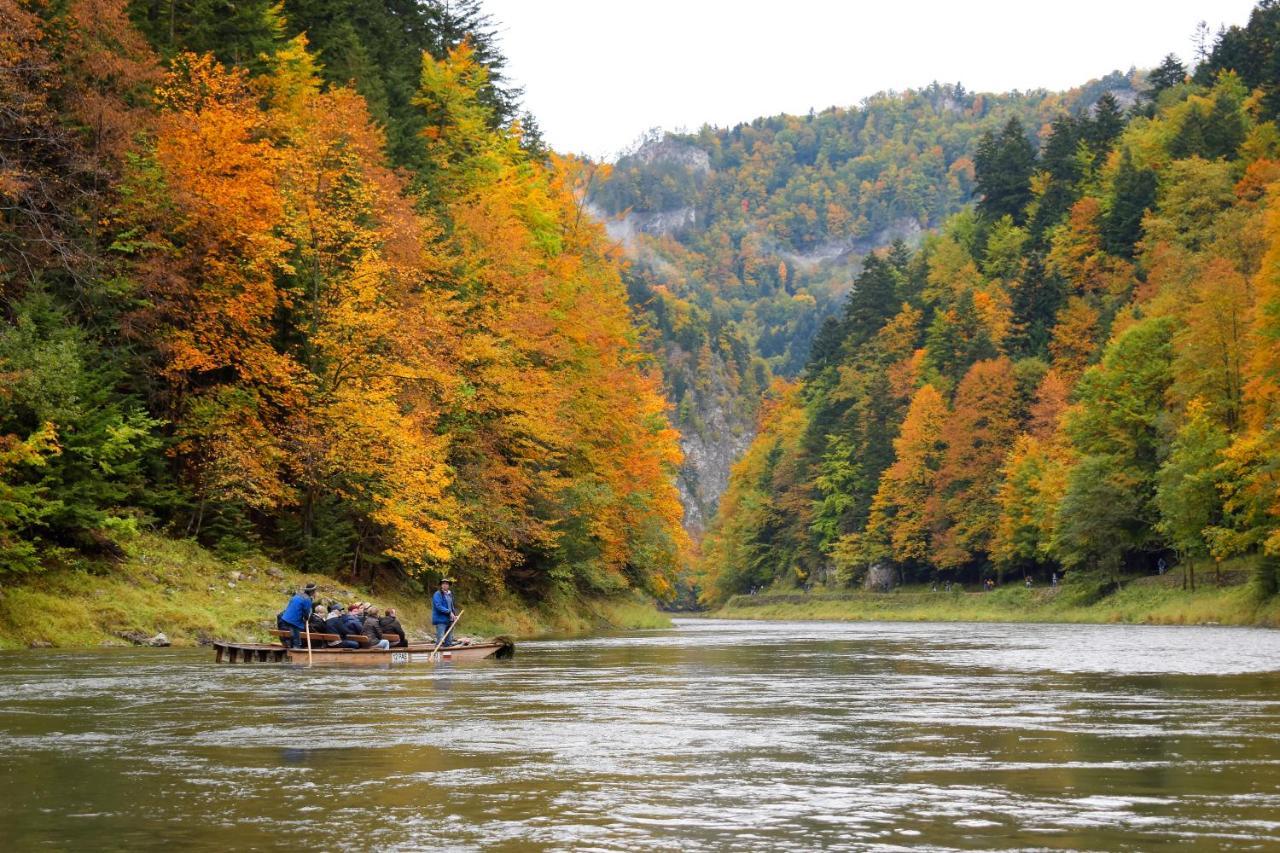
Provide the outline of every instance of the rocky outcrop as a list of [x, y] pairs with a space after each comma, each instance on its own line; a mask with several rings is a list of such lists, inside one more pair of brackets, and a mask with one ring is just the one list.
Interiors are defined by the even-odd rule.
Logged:
[[647, 141], [625, 158], [644, 165], [669, 164], [681, 166], [694, 174], [707, 174], [711, 169], [709, 153], [699, 148], [663, 133], [661, 137]]
[[692, 206], [653, 212], [640, 212], [630, 211], [619, 216], [610, 216], [603, 210], [593, 205], [588, 205], [587, 210], [594, 217], [602, 221], [610, 238], [619, 242], [629, 249], [634, 248], [636, 235], [643, 234], [660, 237], [671, 236], [697, 224], [696, 210]]
[[898, 572], [893, 566], [883, 563], [876, 563], [869, 567], [864, 584], [867, 590], [883, 592], [891, 591], [898, 583]]
[[700, 431], [682, 430], [681, 446], [686, 458], [677, 481], [684, 508], [684, 525], [695, 537], [703, 533], [714, 516], [720, 498], [727, 487], [732, 466], [747, 449], [754, 437], [754, 431], [748, 426], [736, 421], [725, 405], [714, 405], [702, 411], [703, 427]]

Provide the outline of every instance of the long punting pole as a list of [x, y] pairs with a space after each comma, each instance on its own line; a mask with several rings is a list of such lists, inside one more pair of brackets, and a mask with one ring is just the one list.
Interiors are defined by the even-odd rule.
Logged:
[[465, 611], [464, 610], [460, 610], [445, 633], [437, 643], [431, 654], [433, 659], [438, 657], [440, 647], [445, 642]]

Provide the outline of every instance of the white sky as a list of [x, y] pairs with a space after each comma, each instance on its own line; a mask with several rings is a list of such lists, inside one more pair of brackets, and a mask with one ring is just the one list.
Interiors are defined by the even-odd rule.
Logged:
[[831, 2], [816, 0], [627, 0], [485, 0], [498, 26], [511, 80], [525, 88], [525, 104], [537, 118], [550, 145], [558, 150], [611, 158], [651, 127], [695, 129], [706, 123], [725, 127], [760, 116], [852, 105], [880, 90], [922, 87], [932, 81], [960, 82], [971, 91], [1066, 89], [1120, 68], [1153, 66], [1170, 51], [1190, 65], [1195, 25], [1206, 19], [1215, 33], [1221, 23], [1245, 24], [1254, 0], [952, 0], [895, 0]]

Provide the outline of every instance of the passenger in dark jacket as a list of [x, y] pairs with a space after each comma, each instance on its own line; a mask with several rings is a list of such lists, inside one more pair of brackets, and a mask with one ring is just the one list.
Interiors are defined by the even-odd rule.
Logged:
[[400, 637], [396, 647], [404, 647], [408, 645], [407, 633], [401, 624], [398, 620], [395, 610], [392, 608], [387, 610], [386, 614], [379, 619], [379, 625], [383, 634], [394, 634]]
[[377, 608], [366, 608], [363, 624], [363, 629], [365, 636], [369, 637], [375, 648], [385, 649], [389, 648], [389, 641], [383, 638]]
[[327, 628], [326, 624], [327, 614], [326, 610], [322, 604], [313, 611], [308, 622], [308, 629], [310, 633], [327, 633]]
[[342, 621], [344, 636], [364, 634], [363, 621], [359, 610], [358, 605], [354, 605], [346, 614]]
[[358, 648], [360, 644], [354, 640], [347, 639], [347, 632], [345, 624], [345, 614], [343, 608], [339, 605], [334, 607], [326, 621], [326, 633], [337, 634], [341, 639], [333, 647]]

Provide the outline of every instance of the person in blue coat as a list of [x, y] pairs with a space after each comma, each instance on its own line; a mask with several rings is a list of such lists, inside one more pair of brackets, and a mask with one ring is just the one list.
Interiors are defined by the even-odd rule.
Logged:
[[316, 592], [316, 586], [313, 582], [306, 585], [302, 592], [295, 595], [290, 599], [285, 609], [278, 618], [278, 623], [282, 629], [291, 631], [291, 647], [296, 648], [303, 648], [301, 634], [305, 630], [313, 608], [313, 599]]
[[[436, 630], [437, 644], [444, 637], [450, 625], [457, 619], [451, 587], [451, 579], [445, 578], [440, 581], [439, 588], [433, 595], [433, 608], [432, 623]], [[445, 645], [454, 645], [456, 641], [451, 634]]]

